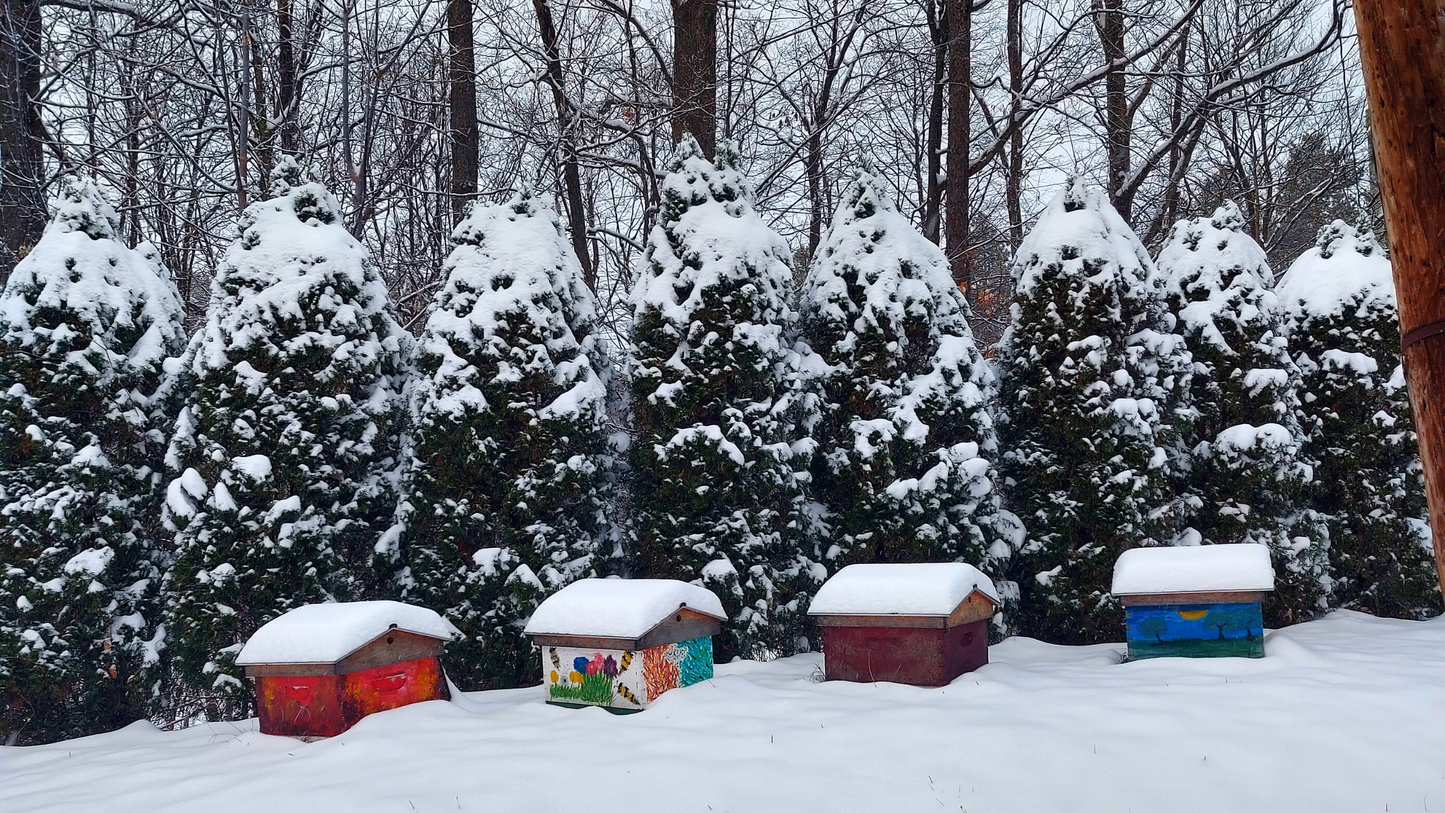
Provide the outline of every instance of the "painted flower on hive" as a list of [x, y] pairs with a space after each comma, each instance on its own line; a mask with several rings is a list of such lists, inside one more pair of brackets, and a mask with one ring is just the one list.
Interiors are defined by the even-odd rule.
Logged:
[[602, 671], [604, 675], [610, 678], [616, 677], [619, 673], [617, 662], [613, 656], [609, 655], [603, 659], [602, 666]]

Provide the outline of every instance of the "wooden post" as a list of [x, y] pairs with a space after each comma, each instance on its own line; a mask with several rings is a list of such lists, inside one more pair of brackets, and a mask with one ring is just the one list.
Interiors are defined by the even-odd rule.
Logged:
[[1445, 32], [1442, 28], [1445, 0], [1355, 0], [1354, 6], [1397, 294], [1403, 354], [1423, 465], [1437, 568], [1441, 581], [1445, 585]]

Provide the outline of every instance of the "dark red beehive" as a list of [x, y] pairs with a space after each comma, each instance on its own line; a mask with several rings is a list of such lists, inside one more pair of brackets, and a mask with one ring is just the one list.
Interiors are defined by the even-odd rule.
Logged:
[[847, 566], [821, 587], [809, 610], [822, 629], [826, 679], [862, 682], [888, 681], [923, 686], [942, 686], [988, 662], [987, 625], [999, 603], [991, 581], [974, 567], [960, 563], [939, 564], [875, 564]]
[[388, 601], [304, 605], [262, 626], [247, 643], [237, 660], [255, 684], [261, 733], [305, 737], [332, 737], [345, 731], [366, 715], [426, 700], [450, 699], [439, 659], [444, 642], [459, 634], [454, 626], [429, 609]]

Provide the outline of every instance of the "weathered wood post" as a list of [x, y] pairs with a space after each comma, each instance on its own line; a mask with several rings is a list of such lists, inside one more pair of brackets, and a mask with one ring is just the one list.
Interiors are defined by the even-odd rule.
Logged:
[[1424, 469], [1437, 571], [1445, 586], [1445, 0], [1355, 0], [1354, 8], [1398, 299], [1403, 354]]

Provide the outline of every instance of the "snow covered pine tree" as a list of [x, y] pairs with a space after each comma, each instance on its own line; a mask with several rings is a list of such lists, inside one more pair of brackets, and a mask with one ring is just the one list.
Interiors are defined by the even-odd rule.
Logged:
[[410, 402], [412, 448], [397, 532], [410, 570], [407, 597], [442, 612], [466, 634], [466, 640], [447, 646], [447, 674], [464, 689], [526, 686], [537, 679], [531, 645], [520, 631], [539, 601], [576, 578], [607, 569], [612, 547], [605, 512], [605, 482], [610, 456], [606, 435], [607, 357], [597, 327], [592, 295], [583, 282], [581, 269], [554, 211], [525, 189], [500, 206], [475, 204], [451, 236], [456, 245], [445, 264], [445, 279], [418, 344], [418, 371]]
[[636, 423], [632, 454], [635, 544], [631, 560], [633, 575], [697, 581], [720, 593], [730, 617], [718, 642], [720, 659], [769, 653], [790, 654], [805, 622], [802, 600], [823, 576], [802, 521], [802, 489], [792, 464], [792, 439], [804, 399], [797, 398], [796, 354], [786, 335], [796, 317], [787, 300], [792, 281], [785, 242], [753, 211], [732, 145], [719, 144], [716, 166], [705, 159], [691, 136], [683, 136], [662, 186], [662, 212], [646, 246], [646, 262], [633, 289], [634, 321], [630, 352], [632, 405]]
[[1373, 235], [1337, 221], [1321, 229], [1316, 245], [1296, 260], [1276, 289], [1290, 322], [1290, 347], [1302, 372], [1300, 421], [1306, 431], [1305, 458], [1315, 466], [1313, 505], [1328, 521], [1330, 574], [1333, 580], [1333, 604], [1385, 616], [1421, 619], [1441, 612], [1441, 598], [1435, 573], [1416, 438], [1400, 356], [1400, 341], [1391, 266]]
[[964, 299], [952, 279], [947, 258], [894, 208], [870, 173], [862, 171], [850, 182], [805, 280], [800, 304], [801, 334], [822, 363], [813, 365], [809, 385], [819, 396], [821, 416], [813, 430], [812, 499], [824, 506], [829, 544], [823, 557], [831, 569], [857, 562], [915, 562], [962, 561], [982, 567], [998, 581], [1003, 575], [998, 568], [1023, 537], [1017, 518], [1000, 510], [991, 461], [997, 449], [989, 403], [995, 385], [994, 374], [975, 346]]
[[188, 395], [177, 419], [166, 462], [172, 476], [166, 495], [166, 519], [176, 531], [177, 560], [171, 575], [168, 637], [180, 686], [215, 700], [210, 713], [244, 716], [251, 693], [232, 663], [241, 643], [261, 625], [298, 604], [386, 595], [395, 560], [374, 550], [395, 512], [396, 434], [404, 406], [399, 394], [411, 340], [392, 318], [385, 288], [364, 247], [341, 225], [338, 202], [321, 185], [305, 181], [293, 158], [285, 158], [275, 170], [270, 199], [252, 204], [242, 215], [239, 238], [229, 247], [216, 273], [205, 325], [190, 341], [178, 372]]
[[1186, 392], [1189, 357], [1182, 337], [1172, 332], [1157, 274], [1146, 251], [1104, 196], [1074, 179], [1051, 201], [1013, 260], [1016, 289], [1009, 326], [1000, 346], [1000, 469], [1011, 493], [1011, 506], [1023, 520], [1028, 538], [1010, 566], [1021, 592], [1017, 619], [1020, 632], [1057, 643], [1082, 643], [1116, 639], [1123, 614], [1109, 592], [1113, 563], [1123, 550], [1171, 541], [1175, 510], [1168, 482], [1184, 453], [1175, 424]]
[[1274, 627], [1310, 619], [1323, 608], [1327, 582], [1326, 532], [1316, 513], [1303, 503], [1311, 469], [1299, 460], [1302, 437], [1296, 412], [1299, 371], [1289, 356], [1284, 319], [1271, 288], [1275, 279], [1262, 248], [1244, 230], [1244, 219], [1233, 202], [1227, 202], [1207, 218], [1184, 219], [1175, 225], [1157, 260], [1171, 312], [1175, 314], [1193, 360], [1190, 395], [1194, 418], [1185, 442], [1192, 455], [1186, 490], [1189, 496], [1186, 542], [1266, 544], [1270, 547], [1277, 574], [1276, 588], [1264, 606], [1270, 624]]
[[163, 360], [184, 346], [183, 309], [168, 275], [148, 257], [148, 246], [130, 250], [117, 238], [117, 216], [91, 182], [69, 177], [60, 182], [54, 218], [37, 245], [14, 269], [0, 299], [0, 504], [0, 743], [32, 743], [86, 735], [121, 727], [145, 715], [148, 667], [155, 662], [160, 572], [153, 542], [159, 508], [155, 470], [162, 447], [148, 441], [147, 403], [161, 377]]

